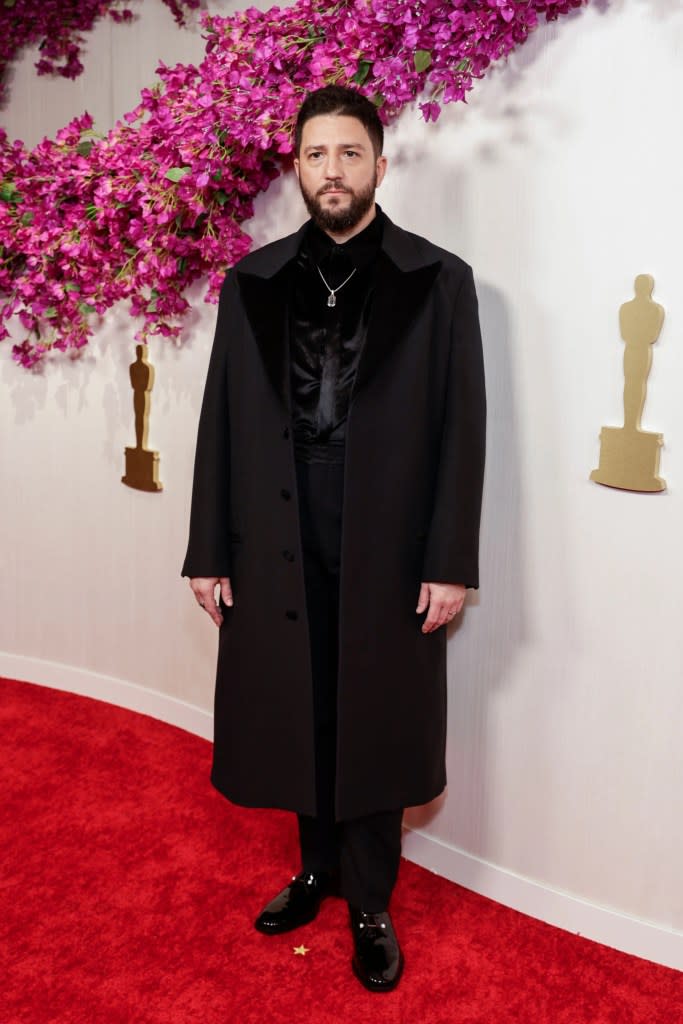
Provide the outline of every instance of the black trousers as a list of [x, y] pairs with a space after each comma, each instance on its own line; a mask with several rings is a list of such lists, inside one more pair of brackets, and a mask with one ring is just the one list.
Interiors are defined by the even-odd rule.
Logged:
[[[344, 479], [343, 447], [319, 449], [314, 461], [296, 460], [308, 619], [310, 632], [313, 683], [317, 809], [316, 817], [299, 815], [299, 831], [303, 871], [339, 870], [341, 895], [354, 907], [374, 913], [386, 910], [396, 879], [400, 857], [402, 808], [342, 822], [335, 822], [338, 630], [342, 506]], [[373, 761], [368, 756], [369, 771]]]

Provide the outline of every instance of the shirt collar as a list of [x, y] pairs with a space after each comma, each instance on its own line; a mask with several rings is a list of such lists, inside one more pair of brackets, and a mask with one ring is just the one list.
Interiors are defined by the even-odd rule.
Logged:
[[363, 269], [377, 256], [381, 246], [384, 227], [385, 215], [377, 203], [375, 217], [363, 230], [341, 245], [336, 242], [311, 219], [303, 241], [303, 246], [309, 253], [314, 262], [325, 265], [333, 264], [341, 267], [345, 264], [358, 270]]

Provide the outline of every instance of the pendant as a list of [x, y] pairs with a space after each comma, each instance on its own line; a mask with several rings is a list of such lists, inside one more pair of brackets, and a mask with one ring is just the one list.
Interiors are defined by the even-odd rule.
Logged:
[[336, 296], [333, 290], [329, 295], [327, 301], [327, 306], [332, 308], [336, 306]]

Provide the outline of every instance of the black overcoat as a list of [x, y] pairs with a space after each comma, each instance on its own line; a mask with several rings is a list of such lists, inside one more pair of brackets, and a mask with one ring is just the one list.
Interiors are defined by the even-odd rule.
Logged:
[[[339, 820], [429, 801], [445, 786], [446, 692], [446, 628], [422, 634], [425, 613], [415, 614], [421, 581], [478, 584], [478, 545], [485, 444], [485, 387], [477, 302], [472, 270], [463, 260], [386, 219], [372, 312], [351, 395], [346, 431], [340, 594], [336, 811]], [[215, 700], [212, 784], [235, 803], [315, 814], [312, 679], [291, 418], [287, 305], [295, 258], [306, 224], [298, 232], [249, 254], [225, 275], [198, 430], [188, 552], [181, 573], [191, 577], [230, 576], [235, 605], [222, 608]]]

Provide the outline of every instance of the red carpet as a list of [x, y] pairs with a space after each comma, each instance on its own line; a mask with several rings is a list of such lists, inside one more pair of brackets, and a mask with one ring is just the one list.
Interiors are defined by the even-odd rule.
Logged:
[[[294, 816], [280, 812], [247, 811], [229, 805], [209, 784], [210, 744], [176, 728], [107, 704], [26, 683], [0, 683], [3, 815], [0, 821], [0, 968], [0, 1024], [347, 1024], [368, 1021], [391, 1024], [672, 1024], [683, 1021], [683, 974], [622, 954], [532, 920], [403, 861], [393, 905], [393, 917], [408, 963], [401, 986], [391, 994], [373, 995], [363, 990], [350, 972], [351, 941], [343, 902], [328, 900], [316, 921], [291, 935], [267, 938], [251, 928], [252, 918], [297, 868]], [[304, 943], [311, 952], [294, 956], [293, 946]]]

